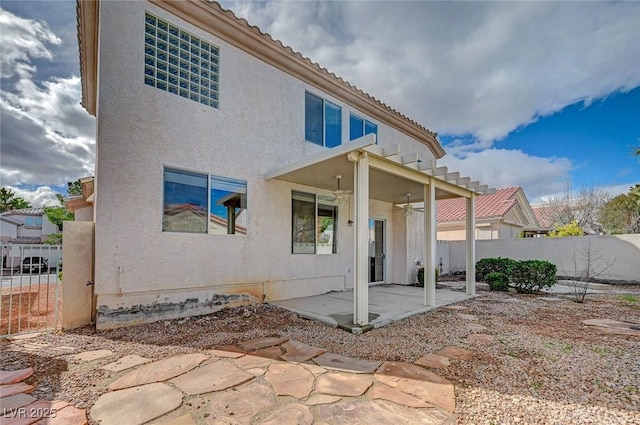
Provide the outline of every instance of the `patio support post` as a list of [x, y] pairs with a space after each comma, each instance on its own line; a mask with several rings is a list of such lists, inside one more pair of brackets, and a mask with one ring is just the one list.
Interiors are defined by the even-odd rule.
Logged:
[[354, 178], [355, 220], [355, 271], [354, 294], [354, 324], [362, 326], [369, 324], [368, 300], [369, 280], [369, 174], [369, 159], [366, 151], [359, 154], [350, 155], [349, 159], [354, 161]]
[[437, 250], [436, 240], [437, 238], [436, 209], [435, 192], [435, 186], [431, 181], [431, 184], [423, 186], [424, 194], [424, 250], [423, 254], [424, 262], [424, 305], [436, 307], [436, 288], [435, 273]]
[[469, 198], [466, 199], [466, 228], [467, 250], [466, 279], [466, 291], [467, 295], [475, 295], [475, 278], [476, 280], [475, 271], [475, 193], [471, 193]]

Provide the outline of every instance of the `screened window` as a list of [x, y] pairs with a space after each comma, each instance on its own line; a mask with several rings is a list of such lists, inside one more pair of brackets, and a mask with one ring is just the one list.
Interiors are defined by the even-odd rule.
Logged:
[[292, 253], [325, 254], [337, 254], [337, 207], [332, 198], [294, 191], [292, 195]]
[[164, 172], [164, 196], [163, 231], [220, 234], [246, 234], [247, 230], [246, 221], [246, 201], [247, 187], [245, 181], [210, 175], [166, 168]]
[[[350, 114], [350, 140], [353, 140], [368, 134], [374, 134], [377, 136], [378, 133], [377, 125], [373, 123], [354, 114]], [[377, 138], [376, 136], [376, 144], [377, 142]]]
[[208, 106], [218, 108], [219, 60], [219, 48], [151, 14], [145, 13], [145, 33], [144, 78], [146, 84]]
[[335, 147], [341, 144], [342, 114], [341, 107], [305, 91], [305, 139], [310, 142], [330, 148]]

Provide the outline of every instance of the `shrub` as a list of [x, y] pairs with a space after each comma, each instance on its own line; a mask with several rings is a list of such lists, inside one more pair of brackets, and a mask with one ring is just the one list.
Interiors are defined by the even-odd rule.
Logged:
[[487, 283], [492, 291], [508, 291], [509, 287], [509, 277], [507, 274], [500, 272], [489, 272], [485, 277]]
[[488, 274], [494, 272], [502, 273], [508, 276], [510, 275], [510, 270], [517, 261], [507, 258], [497, 257], [499, 258], [487, 258], [479, 260], [476, 264], [476, 278], [480, 281], [485, 281]]
[[[424, 267], [420, 267], [422, 268], [419, 268], [417, 274], [418, 286], [423, 287], [424, 287]], [[435, 281], [437, 282], [439, 278], [439, 271], [437, 267], [435, 270]]]
[[510, 278], [513, 285], [518, 293], [533, 293], [545, 288], [550, 288], [557, 282], [556, 273], [557, 269], [555, 265], [547, 261], [533, 260], [517, 261], [510, 270]]

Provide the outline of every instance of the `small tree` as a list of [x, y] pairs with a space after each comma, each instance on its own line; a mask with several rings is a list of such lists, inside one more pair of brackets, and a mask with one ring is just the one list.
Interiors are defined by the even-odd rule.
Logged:
[[601, 209], [611, 198], [610, 193], [600, 186], [596, 185], [586, 185], [580, 188], [577, 192], [572, 189], [571, 184], [567, 182], [563, 193], [548, 200], [546, 203], [548, 207], [552, 207], [554, 214], [553, 220], [556, 226], [560, 226], [570, 224], [577, 220], [578, 226], [589, 233], [599, 233], [601, 227], [598, 218]]
[[557, 237], [578, 236], [584, 236], [584, 230], [579, 226], [578, 222], [574, 220], [570, 223], [560, 226], [548, 234], [549, 237]]
[[56, 225], [59, 231], [62, 231], [63, 221], [74, 221], [74, 213], [70, 211], [63, 207], [45, 207], [44, 211], [48, 219], [52, 224]]
[[573, 263], [574, 271], [571, 280], [576, 303], [584, 303], [590, 283], [610, 270], [615, 265], [615, 259], [606, 258], [599, 249], [593, 248], [589, 239], [587, 246], [583, 249], [577, 250], [574, 242], [573, 249]]

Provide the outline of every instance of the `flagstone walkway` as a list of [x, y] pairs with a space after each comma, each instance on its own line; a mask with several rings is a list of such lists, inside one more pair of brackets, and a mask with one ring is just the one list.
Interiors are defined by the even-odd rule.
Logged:
[[[31, 368], [10, 372], [0, 371], [0, 392], [3, 414], [0, 418], [0, 425], [59, 424], [82, 425], [91, 421], [99, 425], [160, 424], [195, 425], [204, 424], [337, 424], [444, 424], [454, 422], [455, 398], [453, 383], [435, 373], [438, 368], [445, 368], [453, 361], [470, 361], [475, 353], [460, 347], [448, 346], [435, 353], [428, 353], [413, 364], [401, 362], [377, 362], [346, 357], [296, 341], [278, 337], [264, 337], [212, 350], [175, 356], [155, 361], [135, 355], [129, 355], [118, 358], [110, 350], [98, 350], [79, 353], [68, 358], [71, 362], [101, 369], [108, 372], [99, 385], [107, 389], [87, 412], [60, 401], [35, 400], [29, 393], [35, 388], [22, 382], [34, 373]], [[458, 311], [466, 308], [452, 305], [451, 310], [462, 319], [473, 321], [474, 317]], [[492, 336], [477, 333], [475, 343], [489, 343]], [[115, 361], [104, 364], [111, 356]]]

